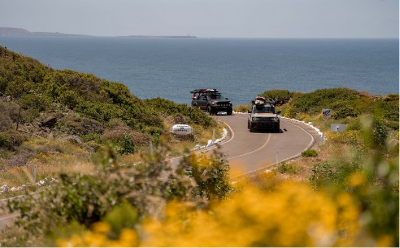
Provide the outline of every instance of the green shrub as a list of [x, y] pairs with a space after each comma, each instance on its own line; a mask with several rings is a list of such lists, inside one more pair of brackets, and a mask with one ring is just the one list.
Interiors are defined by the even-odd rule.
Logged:
[[382, 119], [374, 119], [372, 129], [372, 136], [375, 144], [381, 147], [384, 147], [386, 144], [387, 138], [388, 136], [388, 132]]
[[295, 174], [297, 172], [296, 168], [291, 165], [284, 162], [281, 162], [278, 166], [277, 168], [278, 172], [283, 174], [286, 173]]
[[351, 130], [357, 131], [361, 130], [362, 127], [360, 119], [358, 118], [359, 119], [354, 119], [349, 122], [346, 126], [346, 130], [350, 131]]
[[50, 110], [52, 106], [52, 99], [46, 96], [39, 94], [24, 94], [19, 100], [21, 107], [25, 109], [26, 110], [36, 110], [41, 111]]
[[6, 148], [8, 149], [12, 149], [16, 147], [21, 145], [23, 142], [28, 140], [29, 139], [29, 135], [25, 133], [22, 133], [18, 131], [11, 129], [0, 133], [0, 147]]
[[332, 185], [330, 186], [338, 185], [339, 183], [340, 178], [340, 174], [337, 170], [336, 166], [330, 162], [326, 161], [327, 162], [318, 163], [314, 165], [312, 171], [313, 173], [310, 179], [311, 183], [313, 184], [315, 188], [320, 188], [325, 185]]
[[318, 114], [325, 108], [331, 108], [336, 112], [335, 106], [342, 106], [358, 99], [358, 91], [346, 88], [335, 88], [331, 89], [320, 89], [310, 93], [299, 94], [295, 94], [293, 98], [291, 109], [291, 113], [292, 115], [299, 112], [310, 114]]
[[229, 171], [229, 166], [225, 158], [226, 156], [214, 150], [212, 159], [208, 158], [206, 154], [202, 154], [199, 156], [193, 156], [185, 157], [181, 163], [186, 164], [186, 174], [197, 182], [197, 186], [192, 193], [194, 197], [206, 198], [208, 200], [218, 199], [219, 200], [226, 198], [226, 197], [231, 190], [229, 183], [229, 179], [228, 175]]
[[85, 142], [93, 141], [99, 143], [99, 144], [103, 142], [101, 142], [101, 138], [100, 134], [92, 133], [90, 134], [82, 135], [81, 138], [82, 141]]
[[357, 117], [358, 115], [353, 107], [349, 106], [345, 103], [342, 103], [341, 105], [337, 107], [333, 107], [333, 109], [335, 109], [332, 116], [334, 120], [343, 119], [347, 117]]
[[0, 132], [3, 131], [7, 130], [12, 128], [13, 124], [12, 120], [11, 119], [8, 114], [9, 113], [2, 112], [2, 114], [0, 116]]
[[117, 144], [116, 148], [117, 152], [121, 154], [121, 155], [125, 154], [129, 154], [133, 153], [135, 149], [135, 145], [133, 141], [130, 133], [124, 133], [123, 137], [121, 138]]
[[19, 119], [19, 115], [20, 107], [14, 102], [9, 102], [4, 99], [0, 99], [0, 113], [1, 113], [0, 117], [0, 121], [2, 121], [1, 125], [0, 126], [0, 130], [8, 129], [10, 129], [6, 127], [11, 127], [12, 123], [16, 123]]
[[3, 148], [9, 149], [12, 148], [12, 142], [8, 139], [9, 138], [5, 136], [1, 134], [0, 134], [0, 147]]
[[58, 131], [72, 135], [78, 135], [80, 136], [85, 135], [96, 134], [100, 134], [103, 132], [103, 128], [101, 123], [97, 121], [84, 117], [74, 114], [75, 115], [70, 115], [66, 116], [57, 122], [56, 127]]
[[302, 157], [314, 157], [318, 156], [318, 152], [316, 150], [310, 149], [305, 151], [304, 151], [301, 153]]
[[266, 99], [271, 98], [276, 100], [277, 105], [281, 105], [288, 102], [294, 96], [294, 92], [291, 92], [287, 90], [278, 90], [273, 89], [273, 90], [266, 91], [260, 95], [266, 98]]

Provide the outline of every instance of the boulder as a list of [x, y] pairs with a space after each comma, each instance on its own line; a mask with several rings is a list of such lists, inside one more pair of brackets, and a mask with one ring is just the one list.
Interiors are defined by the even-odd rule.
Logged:
[[43, 127], [53, 128], [54, 126], [57, 122], [57, 118], [53, 116], [48, 117], [46, 120], [45, 120], [41, 122], [40, 126]]

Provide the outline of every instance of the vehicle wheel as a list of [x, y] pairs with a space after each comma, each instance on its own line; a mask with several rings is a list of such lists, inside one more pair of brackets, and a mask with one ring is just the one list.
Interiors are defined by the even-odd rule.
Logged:
[[213, 112], [211, 106], [208, 106], [207, 108], [207, 112], [211, 115], [213, 115]]
[[249, 130], [250, 128], [250, 132], [254, 132], [255, 130], [255, 128], [250, 125]]
[[231, 109], [227, 111], [227, 115], [232, 115], [232, 109]]
[[280, 126], [279, 125], [275, 127], [274, 130], [277, 134], [278, 133], [280, 132]]
[[248, 129], [250, 129], [250, 122], [248, 120]]

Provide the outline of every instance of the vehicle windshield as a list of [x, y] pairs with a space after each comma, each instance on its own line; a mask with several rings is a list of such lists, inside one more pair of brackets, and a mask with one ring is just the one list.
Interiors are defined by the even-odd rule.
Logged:
[[226, 99], [220, 94], [210, 94], [209, 97], [210, 99], [217, 100]]
[[254, 113], [275, 113], [275, 108], [274, 108], [270, 106], [259, 105], [255, 105], [254, 109]]

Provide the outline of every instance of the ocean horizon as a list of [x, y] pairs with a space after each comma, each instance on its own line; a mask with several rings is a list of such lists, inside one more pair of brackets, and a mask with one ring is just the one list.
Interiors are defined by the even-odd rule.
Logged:
[[399, 94], [399, 39], [298, 39], [228, 38], [156, 38], [134, 37], [76, 37], [0, 36], [0, 45], [18, 53], [35, 58], [55, 69], [69, 69], [85, 73], [89, 73], [106, 80], [120, 82], [126, 85], [132, 93], [142, 99], [160, 97], [179, 103], [190, 103], [191, 99], [190, 91], [196, 88], [216, 88], [232, 101], [234, 105], [249, 103], [251, 99], [267, 90], [280, 89], [306, 93], [325, 88], [338, 88], [345, 87], [360, 91], [367, 91], [374, 95]]

